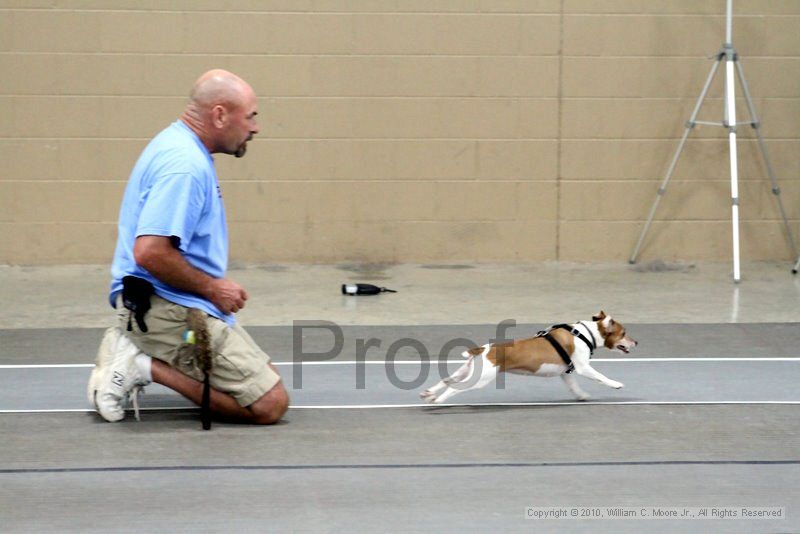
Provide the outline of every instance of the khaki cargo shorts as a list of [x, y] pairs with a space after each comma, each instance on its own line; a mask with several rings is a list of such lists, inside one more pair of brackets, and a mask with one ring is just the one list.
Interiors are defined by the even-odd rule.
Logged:
[[[213, 353], [213, 367], [210, 377], [210, 384], [213, 389], [229, 394], [242, 406], [249, 406], [270, 390], [280, 381], [280, 376], [268, 365], [270, 357], [261, 350], [245, 330], [239, 325], [230, 326], [222, 320], [208, 316], [207, 321]], [[123, 307], [121, 295], [117, 299], [117, 317], [120, 327], [140, 350], [150, 356], [163, 361], [183, 373], [197, 380], [203, 381], [204, 374], [192, 358], [181, 357], [184, 351], [178, 350], [184, 345], [183, 335], [186, 330], [187, 308], [168, 301], [156, 295], [151, 296], [151, 308], [144, 317], [148, 332], [143, 334], [139, 329], [135, 320], [131, 321], [133, 331], [126, 331], [131, 312]]]

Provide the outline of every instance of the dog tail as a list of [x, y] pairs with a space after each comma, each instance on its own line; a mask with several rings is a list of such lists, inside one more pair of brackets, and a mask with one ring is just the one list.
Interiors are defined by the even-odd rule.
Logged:
[[466, 359], [468, 359], [472, 357], [476, 357], [481, 355], [487, 350], [488, 344], [483, 346], [477, 347], [462, 352], [461, 356]]

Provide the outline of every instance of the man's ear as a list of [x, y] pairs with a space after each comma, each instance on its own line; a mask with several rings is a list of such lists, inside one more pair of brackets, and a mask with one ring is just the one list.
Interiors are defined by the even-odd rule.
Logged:
[[228, 120], [228, 113], [226, 109], [223, 105], [219, 104], [212, 108], [211, 113], [211, 119], [212, 123], [215, 128], [223, 128]]

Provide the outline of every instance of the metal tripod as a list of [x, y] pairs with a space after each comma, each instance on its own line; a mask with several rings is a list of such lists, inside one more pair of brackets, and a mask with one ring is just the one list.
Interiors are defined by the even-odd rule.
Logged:
[[[629, 261], [635, 263], [645, 236], [651, 224], [657, 208], [676, 166], [690, 132], [699, 124], [725, 127], [728, 131], [729, 145], [732, 207], [733, 259], [733, 282], [740, 282], [738, 169], [737, 160], [737, 126], [749, 124], [755, 130], [761, 152], [764, 159], [769, 177], [772, 183], [772, 191], [776, 198], [794, 256], [798, 256], [794, 240], [780, 196], [780, 192], [761, 132], [760, 126], [738, 56], [732, 44], [732, 0], [727, 0], [726, 21], [726, 39], [716, 58], [690, 118], [685, 125], [685, 131], [658, 192], [648, 218]], [[697, 121], [697, 116], [720, 65], [724, 60], [726, 70], [724, 99], [725, 119], [721, 122]], [[736, 122], [734, 69], [743, 90], [751, 120], [746, 122]], [[800, 257], [798, 257], [794, 272], [800, 267]]]

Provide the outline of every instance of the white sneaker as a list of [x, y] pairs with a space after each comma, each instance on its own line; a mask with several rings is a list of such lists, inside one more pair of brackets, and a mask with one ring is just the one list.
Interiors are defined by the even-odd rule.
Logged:
[[95, 365], [91, 373], [87, 388], [87, 395], [90, 404], [94, 406], [95, 402], [95, 392], [114, 355], [114, 350], [118, 340], [122, 333], [118, 327], [110, 327], [105, 331], [99, 348], [96, 357]]
[[90, 400], [94, 405], [98, 413], [106, 420], [112, 422], [122, 420], [125, 416], [124, 405], [132, 392], [137, 419], [138, 419], [138, 408], [137, 395], [143, 386], [151, 382], [143, 377], [136, 364], [136, 357], [141, 353], [138, 349], [122, 332], [118, 327], [113, 327], [106, 330], [97, 355], [96, 364], [89, 381], [87, 392]]

